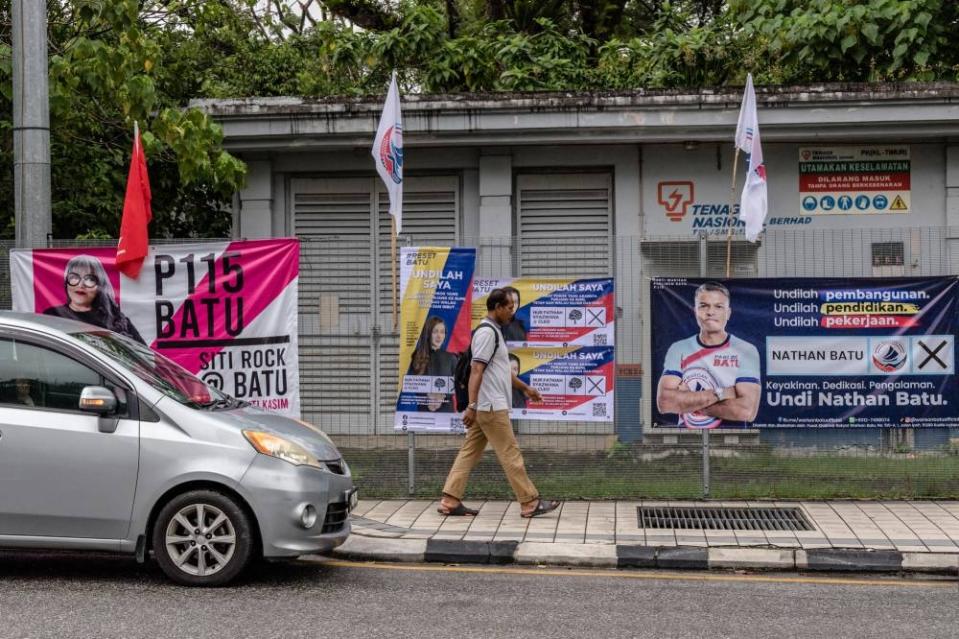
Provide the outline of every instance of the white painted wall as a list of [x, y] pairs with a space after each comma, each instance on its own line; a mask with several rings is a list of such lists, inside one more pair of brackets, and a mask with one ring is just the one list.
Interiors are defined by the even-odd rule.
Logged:
[[[830, 215], [808, 216], [801, 207], [799, 191], [799, 148], [812, 144], [764, 144], [768, 181], [769, 218], [790, 217], [811, 218], [809, 224], [768, 227], [770, 231], [791, 228], [836, 229], [926, 227], [946, 225], [945, 204], [945, 147], [940, 143], [911, 144], [911, 180], [912, 210], [906, 213], [891, 213], [880, 215]], [[709, 143], [687, 151], [683, 145], [649, 145], [644, 148], [643, 185], [644, 232], [649, 236], [692, 236], [692, 207], [680, 222], [668, 219], [664, 208], [659, 202], [657, 185], [661, 182], [693, 181], [696, 203], [726, 204], [732, 199], [737, 203], [745, 176], [745, 156], [740, 154], [736, 187], [731, 199], [730, 188], [732, 173], [732, 144]], [[816, 142], [815, 146], [830, 146], [829, 142]], [[725, 235], [725, 229], [717, 229], [719, 235]]]

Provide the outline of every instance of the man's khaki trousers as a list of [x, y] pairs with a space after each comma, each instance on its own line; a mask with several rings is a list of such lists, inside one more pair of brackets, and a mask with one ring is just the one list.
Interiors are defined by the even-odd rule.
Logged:
[[519, 502], [526, 503], [534, 500], [539, 496], [537, 491], [527, 474], [523, 458], [512, 430], [508, 410], [477, 412], [474, 424], [466, 430], [465, 439], [450, 471], [443, 489], [444, 493], [462, 501], [470, 473], [480, 460], [488, 442], [491, 444], [511, 486]]

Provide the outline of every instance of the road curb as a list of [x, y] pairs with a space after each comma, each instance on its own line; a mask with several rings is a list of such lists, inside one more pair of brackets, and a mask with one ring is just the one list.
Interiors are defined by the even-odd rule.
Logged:
[[611, 544], [582, 544], [538, 542], [523, 542], [518, 544], [514, 557], [517, 563], [531, 565], [546, 565], [588, 567], [618, 567], [616, 547]]
[[810, 549], [810, 550], [795, 550], [795, 561], [797, 569], [815, 571], [848, 572], [896, 572], [901, 571], [903, 566], [902, 553], [898, 551], [878, 550], [843, 549]]
[[348, 537], [346, 541], [332, 552], [333, 556], [344, 559], [364, 561], [380, 561], [421, 563], [425, 561], [427, 543], [427, 539], [402, 539], [371, 537], [353, 534]]
[[429, 539], [426, 545], [424, 560], [429, 563], [467, 563], [490, 564], [505, 564], [514, 563], [516, 550], [519, 542], [513, 541], [494, 542]]
[[760, 548], [725, 548], [717, 547], [709, 549], [708, 560], [709, 568], [722, 569], [751, 569], [774, 570], [796, 570], [796, 558], [794, 549]]
[[438, 539], [410, 539], [371, 537], [355, 534], [333, 552], [334, 557], [351, 560], [393, 562], [545, 565], [580, 567], [710, 570], [743, 569], [777, 571], [868, 572], [909, 572], [959, 575], [959, 553], [929, 553], [855, 549], [791, 549], [756, 547], [735, 548], [729, 547], [657, 546], [504, 541], [500, 542]]

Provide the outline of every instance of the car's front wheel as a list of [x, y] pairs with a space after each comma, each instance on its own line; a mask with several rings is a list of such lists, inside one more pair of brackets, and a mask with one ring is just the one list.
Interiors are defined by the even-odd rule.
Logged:
[[226, 584], [238, 576], [249, 565], [253, 552], [253, 538], [250, 517], [231, 497], [212, 490], [196, 490], [179, 495], [166, 504], [158, 515], [152, 532], [153, 550], [160, 567], [169, 578], [180, 584], [194, 586], [217, 586]]

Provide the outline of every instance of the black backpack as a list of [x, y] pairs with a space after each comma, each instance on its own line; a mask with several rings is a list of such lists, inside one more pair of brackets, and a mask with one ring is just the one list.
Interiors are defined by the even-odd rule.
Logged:
[[[460, 354], [458, 359], [454, 368], [453, 377], [455, 408], [456, 412], [463, 412], [468, 405], [469, 401], [468, 391], [472, 360], [473, 357], [471, 348], [472, 338], [471, 342], [465, 351]], [[495, 344], [490, 360], [495, 354], [499, 345], [499, 331], [489, 324], [480, 324], [473, 332], [472, 337], [482, 326], [487, 326], [494, 331]]]

